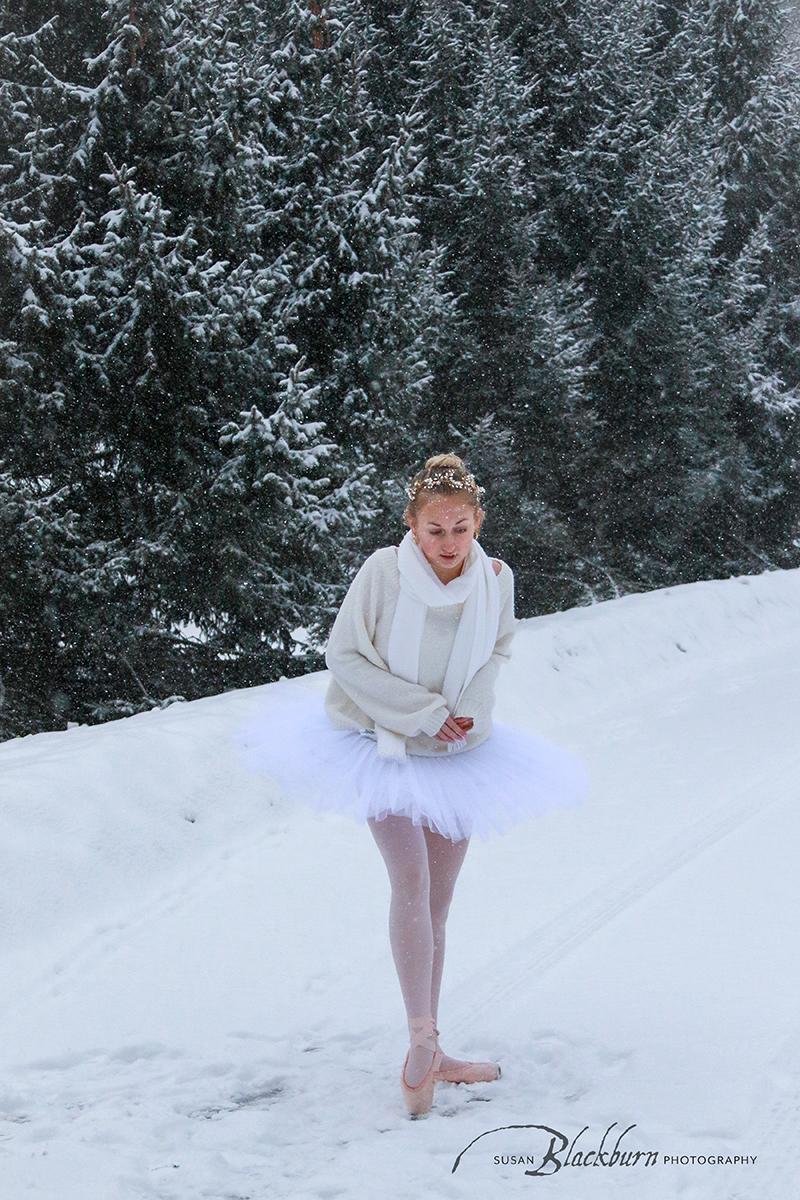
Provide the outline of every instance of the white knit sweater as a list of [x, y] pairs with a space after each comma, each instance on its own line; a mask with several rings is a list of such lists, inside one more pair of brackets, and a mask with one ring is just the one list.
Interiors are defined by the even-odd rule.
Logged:
[[[406, 737], [406, 753], [424, 755], [448, 753], [448, 744], [434, 737], [448, 716], [448, 708], [440, 691], [464, 603], [428, 608], [420, 650], [419, 683], [409, 682], [390, 672], [386, 664], [390, 629], [399, 591], [397, 546], [379, 548], [365, 560], [352, 582], [332, 627], [325, 658], [332, 676], [325, 699], [325, 710], [336, 727], [374, 731], [376, 723]], [[490, 735], [495, 683], [500, 664], [510, 658], [510, 649], [515, 629], [513, 571], [503, 562], [498, 577], [501, 595], [498, 636], [491, 658], [477, 671], [464, 693], [457, 716], [470, 716], [475, 720], [462, 749], [473, 748]]]

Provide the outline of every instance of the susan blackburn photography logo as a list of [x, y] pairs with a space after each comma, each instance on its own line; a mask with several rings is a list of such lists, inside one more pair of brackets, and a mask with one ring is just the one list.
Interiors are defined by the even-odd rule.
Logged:
[[511, 1131], [525, 1130], [526, 1151], [521, 1153], [493, 1152], [492, 1165], [522, 1167], [524, 1175], [545, 1177], [555, 1174], [565, 1167], [587, 1167], [628, 1168], [634, 1166], [653, 1167], [660, 1163], [667, 1165], [755, 1165], [758, 1155], [704, 1154], [671, 1154], [652, 1149], [633, 1148], [630, 1144], [622, 1145], [624, 1139], [636, 1126], [635, 1122], [610, 1139], [611, 1132], [618, 1124], [613, 1121], [606, 1129], [598, 1145], [592, 1145], [588, 1138], [578, 1148], [578, 1144], [590, 1127], [585, 1125], [571, 1140], [564, 1132], [544, 1124], [516, 1124], [485, 1131], [472, 1140], [455, 1158], [451, 1172], [455, 1172], [467, 1154], [482, 1139]]

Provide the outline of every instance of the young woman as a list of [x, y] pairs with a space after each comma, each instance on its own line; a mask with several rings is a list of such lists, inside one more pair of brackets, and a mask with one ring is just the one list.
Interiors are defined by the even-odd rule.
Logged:
[[550, 808], [579, 803], [586, 784], [582, 767], [565, 752], [526, 732], [492, 722], [495, 683], [500, 665], [509, 658], [515, 623], [512, 572], [508, 565], [486, 555], [478, 539], [484, 516], [480, 489], [460, 458], [447, 453], [429, 458], [407, 487], [406, 534], [399, 545], [375, 550], [357, 572], [334, 622], [325, 656], [331, 675], [322, 713], [297, 700], [282, 704], [282, 718], [271, 722], [267, 768], [285, 787], [319, 807], [344, 812], [367, 824], [385, 862], [391, 886], [389, 938], [408, 1019], [410, 1042], [401, 1073], [401, 1090], [408, 1111], [415, 1116], [430, 1110], [436, 1081], [471, 1083], [499, 1078], [500, 1066], [450, 1058], [440, 1049], [436, 1025], [445, 947], [445, 925], [455, 883], [472, 835], [487, 837]]

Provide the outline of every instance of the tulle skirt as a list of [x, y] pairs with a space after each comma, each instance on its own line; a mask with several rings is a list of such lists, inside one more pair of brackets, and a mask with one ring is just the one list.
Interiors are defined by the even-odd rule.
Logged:
[[409, 754], [401, 760], [378, 757], [374, 735], [335, 727], [325, 713], [322, 694], [294, 683], [290, 686], [272, 685], [250, 718], [237, 730], [235, 739], [242, 762], [252, 772], [269, 777], [288, 795], [320, 811], [339, 812], [364, 824], [370, 817], [380, 820], [390, 814], [407, 815], [415, 825], [424, 825], [453, 841], [475, 836], [485, 839], [555, 808], [573, 807], [584, 802], [589, 782], [582, 763], [568, 752], [538, 736], [498, 721], [487, 739], [477, 746], [431, 756]]

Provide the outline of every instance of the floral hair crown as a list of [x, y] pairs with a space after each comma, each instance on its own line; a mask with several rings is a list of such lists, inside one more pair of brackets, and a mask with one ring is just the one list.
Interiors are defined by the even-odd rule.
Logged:
[[420, 490], [435, 490], [438, 486], [446, 485], [453, 488], [466, 490], [478, 498], [485, 493], [485, 489], [479, 486], [472, 474], [458, 475], [453, 468], [441, 468], [435, 470], [425, 478], [416, 480], [406, 487], [406, 494], [412, 502]]

